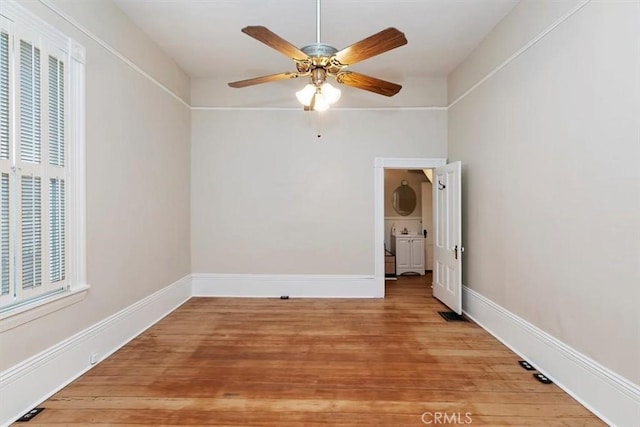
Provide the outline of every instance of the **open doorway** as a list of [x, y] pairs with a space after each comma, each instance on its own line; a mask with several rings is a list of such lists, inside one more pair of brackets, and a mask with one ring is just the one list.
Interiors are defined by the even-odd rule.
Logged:
[[433, 269], [432, 223], [433, 211], [432, 190], [431, 185], [432, 169], [384, 169], [384, 235], [385, 257], [385, 280], [393, 280], [402, 275], [423, 275]]
[[[376, 244], [375, 249], [375, 276], [382, 295], [384, 295], [385, 275], [385, 250], [391, 247], [391, 231], [389, 221], [385, 221], [385, 170], [393, 170], [416, 171], [411, 173], [423, 173], [422, 169], [432, 169], [446, 164], [446, 159], [440, 158], [414, 158], [410, 159], [400, 158], [376, 158], [374, 163], [375, 193], [375, 240]], [[422, 226], [422, 219], [421, 215], [417, 221], [417, 226], [412, 228], [407, 225], [407, 232], [414, 231], [416, 235], [423, 235]], [[424, 251], [421, 255], [423, 262], [426, 262], [426, 257]], [[400, 231], [404, 231], [405, 226], [402, 226]], [[421, 187], [416, 190], [421, 193]], [[396, 225], [396, 233], [399, 229]]]
[[433, 220], [433, 169], [423, 169], [422, 171], [428, 179], [421, 183], [421, 217], [422, 231], [425, 242], [425, 272], [432, 272], [434, 263], [434, 243]]

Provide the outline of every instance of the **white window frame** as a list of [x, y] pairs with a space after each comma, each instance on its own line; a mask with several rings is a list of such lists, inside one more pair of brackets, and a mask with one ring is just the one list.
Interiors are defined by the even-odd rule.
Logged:
[[[63, 289], [56, 293], [26, 300], [17, 300], [11, 305], [0, 307], [0, 333], [82, 300], [89, 289], [86, 278], [85, 161], [85, 48], [58, 30], [34, 15], [14, 0], [1, 0], [0, 5], [0, 24], [8, 29], [10, 38], [25, 34], [39, 41], [46, 49], [41, 49], [41, 67], [47, 67], [50, 53], [64, 57], [66, 94], [65, 99], [65, 132], [67, 133], [65, 151], [65, 190], [68, 196], [65, 208], [67, 226], [66, 233], [67, 258], [66, 275]], [[44, 166], [41, 176], [41, 190], [44, 195], [49, 186], [49, 178], [54, 177], [50, 171], [48, 153], [48, 140], [45, 144], [43, 131], [43, 148], [41, 152], [41, 161]], [[48, 215], [42, 215], [43, 228], [42, 247], [43, 268], [42, 275], [49, 275], [48, 258], [49, 245], [48, 238]], [[14, 106], [10, 120], [10, 129], [14, 139], [19, 127], [18, 108]], [[10, 104], [14, 104], [18, 98], [19, 89], [15, 83], [17, 78], [9, 79], [14, 81], [10, 88]], [[16, 73], [19, 59], [10, 56], [11, 73]], [[48, 116], [41, 107], [42, 122], [41, 129], [48, 125]], [[11, 219], [11, 233], [19, 233], [18, 221]], [[22, 269], [20, 265], [11, 258], [14, 268]], [[42, 205], [43, 212], [48, 206], [48, 197]], [[40, 105], [46, 105], [46, 100], [43, 95]], [[40, 86], [48, 84], [47, 79], [43, 79]], [[12, 239], [13, 245], [18, 240]]]

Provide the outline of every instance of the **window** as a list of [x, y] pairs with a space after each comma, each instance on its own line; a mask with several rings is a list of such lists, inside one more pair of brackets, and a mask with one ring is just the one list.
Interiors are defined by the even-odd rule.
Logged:
[[0, 269], [0, 315], [22, 308], [29, 308], [86, 286], [84, 274], [84, 127], [84, 49], [72, 40], [29, 13], [14, 1], [5, 0], [0, 17], [0, 248], [2, 258]]

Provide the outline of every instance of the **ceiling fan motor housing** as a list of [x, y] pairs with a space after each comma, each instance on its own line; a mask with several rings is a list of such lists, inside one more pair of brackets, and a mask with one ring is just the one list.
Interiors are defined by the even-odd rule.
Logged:
[[339, 51], [331, 45], [320, 43], [316, 43], [318, 44], [314, 44], [302, 47], [301, 49], [304, 53], [310, 57], [330, 57], [336, 54]]
[[[296, 61], [298, 73], [307, 74], [318, 69], [324, 69], [325, 73], [334, 76], [344, 67], [336, 59], [335, 55], [338, 51], [337, 49], [330, 45], [318, 43], [302, 47], [301, 49], [302, 52], [307, 55], [307, 59]], [[319, 80], [316, 76], [312, 75], [312, 80], [316, 85]], [[325, 74], [322, 78], [322, 81], [324, 81]]]

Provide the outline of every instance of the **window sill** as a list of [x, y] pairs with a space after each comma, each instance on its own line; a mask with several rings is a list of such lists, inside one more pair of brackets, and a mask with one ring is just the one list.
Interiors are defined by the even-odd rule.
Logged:
[[62, 294], [57, 295], [45, 300], [35, 302], [31, 304], [24, 305], [0, 314], [0, 333], [4, 332], [41, 317], [59, 310], [83, 300], [86, 296], [90, 287], [88, 284], [83, 286], [76, 288]]

